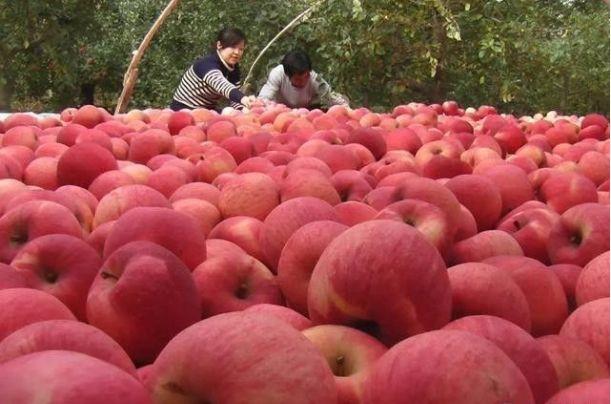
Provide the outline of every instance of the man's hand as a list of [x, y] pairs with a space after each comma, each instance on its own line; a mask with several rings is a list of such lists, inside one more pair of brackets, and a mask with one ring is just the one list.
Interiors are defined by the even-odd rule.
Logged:
[[245, 107], [250, 108], [252, 105], [257, 99], [255, 96], [245, 96], [241, 99], [240, 103], [245, 106]]

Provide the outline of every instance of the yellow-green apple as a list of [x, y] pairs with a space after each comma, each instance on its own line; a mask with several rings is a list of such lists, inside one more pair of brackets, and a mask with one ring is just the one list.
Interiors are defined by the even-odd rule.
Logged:
[[492, 315], [474, 315], [458, 319], [446, 325], [443, 330], [456, 330], [469, 332], [482, 337], [493, 343], [498, 347], [516, 364], [527, 380], [536, 403], [544, 403], [559, 390], [559, 382], [554, 366], [546, 352], [528, 332], [507, 320]]
[[435, 247], [443, 257], [445, 255], [452, 241], [450, 238], [450, 225], [447, 217], [441, 209], [435, 205], [418, 199], [403, 199], [403, 200], [393, 203], [380, 210], [374, 218], [374, 220], [393, 220], [405, 223], [419, 231], [429, 243]]
[[570, 386], [560, 391], [549, 400], [546, 404], [563, 404], [567, 403], [576, 404], [605, 403], [610, 401], [609, 377], [601, 379], [584, 381]]
[[598, 201], [598, 196], [596, 186], [593, 182], [586, 177], [578, 173], [572, 172], [562, 172], [552, 169], [552, 173], [542, 183], [539, 189], [538, 195], [539, 199], [544, 202], [561, 215], [568, 209], [579, 204]]
[[115, 222], [106, 239], [103, 258], [107, 259], [115, 251], [122, 246], [134, 241], [145, 240], [155, 243], [166, 248], [176, 255], [191, 271], [206, 259], [205, 236], [196, 219], [186, 214], [178, 212], [170, 208], [156, 207], [135, 207], [125, 213]]
[[93, 223], [94, 229], [103, 224], [110, 221], [116, 220], [126, 212], [134, 208], [149, 206], [170, 208], [171, 204], [165, 196], [159, 192], [145, 185], [136, 184], [122, 186], [111, 191], [101, 198], [96, 208]]
[[256, 313], [261, 315], [265, 315], [273, 317], [283, 321], [287, 323], [299, 331], [304, 330], [313, 326], [312, 322], [305, 316], [285, 306], [265, 303], [260, 303], [248, 307], [243, 311], [247, 313]]
[[67, 320], [47, 320], [30, 324], [15, 331], [0, 342], [0, 364], [15, 358], [35, 352], [51, 350], [65, 350], [83, 353], [114, 365], [135, 376], [136, 368], [129, 357], [117, 342], [100, 330], [92, 326], [82, 322]]
[[116, 404], [128, 402], [135, 404], [146, 404], [153, 403], [146, 389], [137, 378], [112, 364], [83, 353], [60, 350], [47, 350], [49, 351], [36, 352], [16, 358], [0, 366], [0, 401], [8, 403], [30, 403], [38, 401], [42, 397], [49, 402], [67, 403]]
[[298, 404], [313, 403], [337, 403], [337, 393], [333, 376], [323, 356], [307, 338], [284, 321], [265, 315], [245, 311], [223, 314], [198, 322], [177, 335], [163, 350], [154, 363], [152, 373], [147, 386], [157, 404], [174, 403], [179, 401], [236, 403], [241, 402], [289, 402]]
[[70, 210], [59, 203], [42, 200], [31, 200], [13, 208], [0, 218], [0, 262], [9, 263], [26, 243], [38, 237], [49, 234], [66, 234], [82, 238], [83, 231], [79, 222]]
[[323, 252], [313, 272], [308, 289], [308, 311], [315, 324], [330, 323], [346, 325], [363, 330], [377, 337], [386, 344], [393, 344], [409, 336], [441, 327], [449, 321], [451, 312], [451, 290], [444, 262], [438, 251], [415, 229], [403, 223], [389, 220], [372, 220], [352, 227], [335, 238]]
[[47, 320], [67, 320], [76, 321], [76, 319], [68, 307], [55, 297], [40, 290], [27, 288], [10, 288], [0, 290], [0, 301], [3, 309], [0, 313], [0, 341], [15, 331], [29, 324]]
[[371, 336], [361, 331], [345, 326], [328, 324], [315, 326], [302, 331], [303, 335], [315, 345], [325, 358], [327, 363], [335, 377], [338, 395], [338, 404], [361, 403], [363, 384], [377, 360], [387, 351], [387, 347]]
[[471, 262], [481, 262], [487, 258], [502, 255], [506, 255], [523, 256], [524, 254], [522, 249], [516, 240], [509, 234], [500, 230], [488, 230], [479, 233], [469, 238], [459, 241], [452, 246], [448, 259], [450, 263], [457, 264]]
[[198, 290], [201, 303], [202, 317], [204, 318], [231, 311], [240, 311], [252, 305], [262, 303], [283, 304], [283, 298], [275, 277], [268, 268], [259, 261], [243, 252], [235, 253], [228, 252], [223, 254], [211, 257], [196, 267], [192, 275]]
[[610, 269], [610, 252], [606, 251], [593, 259], [585, 265], [578, 278], [575, 287], [575, 296], [577, 305], [580, 306], [590, 301], [602, 298], [609, 297]]
[[526, 173], [522, 169], [510, 164], [506, 163], [501, 165], [492, 166], [475, 173], [480, 174], [486, 177], [496, 184], [501, 194], [502, 202], [503, 203], [502, 214], [505, 214], [519, 206], [524, 202], [535, 199], [533, 188]]
[[482, 337], [469, 332], [454, 330], [437, 330], [411, 337], [395, 345], [377, 361], [364, 385], [363, 404], [399, 404], [416, 402], [447, 403], [484, 403], [500, 402], [531, 403], [535, 402], [526, 378], [515, 364], [499, 347]]
[[547, 207], [543, 208], [528, 208], [522, 209], [519, 207], [508, 213], [503, 219], [501, 219], [495, 229], [504, 231], [510, 234], [519, 244], [523, 251], [525, 256], [536, 259], [546, 264], [550, 263], [547, 248], [550, 232], [552, 228], [560, 218], [556, 212]]
[[553, 264], [562, 263], [569, 263], [584, 266], [594, 258], [609, 249], [609, 219], [610, 215], [608, 206], [596, 203], [585, 203], [573, 207], [564, 212], [551, 229], [548, 244], [548, 253]]
[[266, 262], [272, 271], [276, 272], [277, 267], [281, 252], [288, 240], [295, 231], [304, 225], [311, 222], [321, 220], [331, 220], [338, 221], [338, 218], [332, 206], [326, 202], [316, 198], [310, 197], [298, 197], [284, 202], [279, 205], [270, 212], [265, 219], [261, 230], [260, 239], [261, 248], [266, 258]]
[[568, 316], [568, 305], [563, 286], [555, 274], [538, 261], [527, 257], [505, 256], [497, 256], [486, 259], [484, 263], [496, 266], [509, 274], [523, 292], [528, 302], [531, 318], [531, 335], [538, 336], [557, 333]]
[[296, 230], [287, 241], [280, 255], [277, 271], [277, 282], [289, 307], [304, 315], [308, 314], [307, 298], [308, 294], [308, 287], [311, 275], [322, 253], [332, 240], [348, 228], [346, 225], [330, 220], [322, 220], [308, 223]]
[[95, 178], [107, 171], [115, 170], [118, 168], [116, 159], [112, 153], [104, 148], [94, 143], [88, 142], [71, 146], [59, 159], [57, 169], [58, 185], [76, 185], [84, 188], [88, 188]]
[[132, 359], [138, 365], [151, 363], [164, 346], [179, 332], [201, 318], [201, 308], [196, 286], [189, 270], [176, 255], [163, 247], [148, 241], [135, 241], [124, 245], [110, 254], [100, 269], [90, 288], [86, 305], [88, 322], [108, 334], [122, 346]]
[[609, 378], [609, 370], [608, 366], [594, 349], [586, 343], [578, 339], [560, 336], [561, 335], [548, 335], [537, 338], [537, 342], [546, 353], [550, 359], [555, 369], [559, 384], [560, 390], [572, 385], [584, 381], [605, 378]]
[[481, 263], [471, 262], [447, 268], [452, 292], [452, 318], [456, 319], [471, 315], [490, 315], [505, 319], [530, 332], [531, 328], [530, 311], [526, 297], [515, 281], [502, 270], [491, 265]]
[[225, 184], [220, 192], [218, 204], [220, 211], [224, 218], [235, 216], [249, 216], [257, 219], [262, 220], [280, 203], [280, 195], [279, 190], [276, 184], [267, 174], [252, 172], [242, 174], [230, 180]]
[[27, 243], [19, 252], [11, 262], [11, 266], [21, 274], [25, 280], [27, 287], [41, 290], [54, 296], [67, 306], [79, 320], [85, 321], [85, 304], [88, 290], [102, 263], [101, 259], [96, 250], [80, 238], [63, 234], [52, 234], [39, 237]]
[[502, 208], [502, 199], [500, 191], [497, 185], [490, 179], [481, 175], [470, 174], [455, 176], [445, 183], [445, 187], [449, 189], [456, 197], [459, 202], [469, 210], [474, 217], [479, 231], [489, 230], [494, 228], [500, 217]]
[[546, 165], [546, 161], [545, 150], [541, 147], [536, 144], [529, 142], [518, 149], [515, 153], [516, 156], [530, 159], [538, 167], [542, 167]]

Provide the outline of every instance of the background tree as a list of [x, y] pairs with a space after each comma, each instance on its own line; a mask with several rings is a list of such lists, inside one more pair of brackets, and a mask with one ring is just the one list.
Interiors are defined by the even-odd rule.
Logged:
[[[310, 53], [315, 67], [336, 89], [349, 97], [353, 105], [364, 105], [376, 110], [386, 110], [395, 105], [411, 101], [432, 102], [454, 99], [464, 106], [493, 105], [503, 111], [530, 114], [554, 109], [564, 113], [609, 112], [609, 7], [604, 2], [579, 0], [544, 0], [535, 2], [523, 0], [473, 0], [468, 2], [444, 0], [417, 0], [400, 2], [384, 0], [326, 0], [309, 17], [276, 42], [253, 71], [253, 86], [256, 91], [265, 81], [267, 73], [290, 48], [301, 47]], [[0, 0], [0, 110], [56, 111], [66, 107], [93, 102], [112, 110], [122, 87], [123, 74], [141, 40], [166, 4], [167, 0], [26, 0], [20, 1]], [[268, 0], [250, 2], [183, 0], [155, 38], [140, 65], [139, 77], [129, 108], [166, 107], [183, 72], [196, 57], [210, 50], [216, 32], [223, 26], [232, 25], [242, 28], [249, 39], [242, 66], [244, 76], [259, 52], [278, 31], [316, 0], [279, 2]]]

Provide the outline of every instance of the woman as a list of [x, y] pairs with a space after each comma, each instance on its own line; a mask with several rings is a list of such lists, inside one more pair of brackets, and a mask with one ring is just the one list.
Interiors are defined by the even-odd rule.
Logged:
[[200, 58], [195, 61], [183, 75], [180, 83], [174, 94], [170, 108], [174, 110], [202, 108], [213, 109], [219, 109], [218, 102], [222, 99], [229, 99], [230, 106], [241, 110], [244, 106], [249, 107], [256, 97], [246, 96], [239, 90], [240, 78], [239, 62], [242, 57], [246, 42], [246, 38], [241, 30], [234, 28], [225, 28], [218, 33], [215, 52]]

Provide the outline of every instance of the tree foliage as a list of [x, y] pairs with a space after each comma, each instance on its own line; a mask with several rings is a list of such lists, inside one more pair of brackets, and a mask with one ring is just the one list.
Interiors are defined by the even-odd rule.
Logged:
[[[253, 86], [255, 91], [264, 83], [267, 73], [290, 48], [301, 47], [311, 54], [315, 68], [339, 91], [347, 95], [353, 105], [364, 105], [380, 111], [408, 101], [436, 102], [453, 98], [463, 105], [491, 104], [504, 111], [530, 114], [554, 109], [564, 113], [609, 112], [609, 8], [602, 1], [554, 0], [537, 1], [517, 0], [462, 1], [438, 0], [391, 1], [385, 0], [329, 0], [236, 2], [232, 1], [184, 0], [154, 39], [142, 62], [130, 108], [164, 107], [168, 104], [181, 75], [193, 59], [209, 50], [217, 31], [225, 25], [241, 27], [249, 39], [242, 66], [244, 76], [263, 47], [298, 14], [309, 6], [317, 5], [309, 17], [288, 32], [271, 47], [253, 71]], [[0, 109], [54, 110], [90, 102], [112, 109], [122, 88], [123, 75], [131, 59], [131, 55], [166, 4], [167, 0], [0, 0]]]

